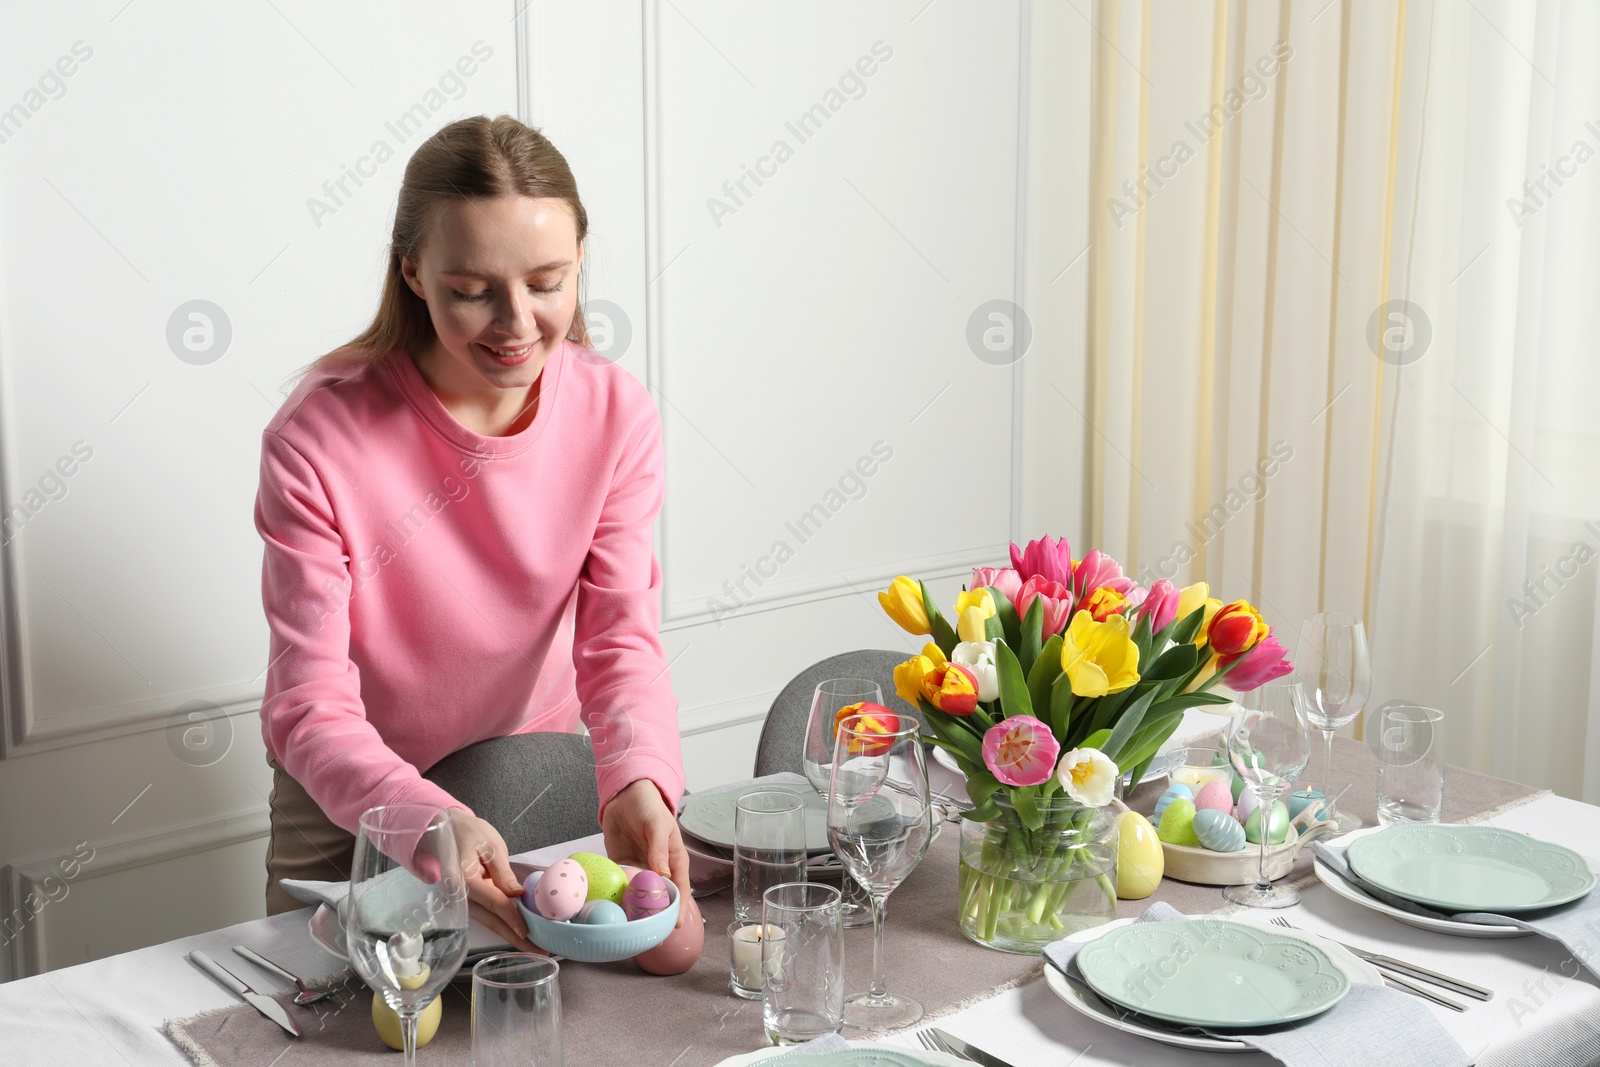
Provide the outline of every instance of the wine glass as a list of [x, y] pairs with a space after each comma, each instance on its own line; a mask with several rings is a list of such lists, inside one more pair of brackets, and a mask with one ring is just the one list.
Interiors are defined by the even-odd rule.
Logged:
[[[866, 702], [882, 705], [883, 698], [880, 686], [871, 680], [857, 678], [826, 679], [816, 686], [807, 724], [802, 760], [805, 777], [823, 799], [828, 800], [833, 766], [837, 716], [844, 707]], [[871, 902], [863, 888], [852, 879], [846, 877], [841, 884], [843, 925], [848, 928], [869, 926], [873, 921]]]
[[[1338, 613], [1318, 613], [1309, 617], [1303, 627], [1294, 662], [1305, 692], [1307, 720], [1320, 731], [1324, 742], [1320, 776], [1315, 780], [1324, 797], [1323, 818], [1338, 821], [1335, 805], [1336, 790], [1332, 770], [1332, 755], [1335, 732], [1359, 716], [1370, 696], [1371, 672], [1363, 620], [1356, 616]], [[1358, 821], [1339, 829], [1355, 829]]]
[[417, 1017], [460, 969], [467, 951], [469, 921], [467, 894], [450, 815], [441, 807], [423, 804], [396, 804], [371, 808], [361, 815], [354, 851], [349, 906], [345, 919], [348, 953], [353, 967], [371, 989], [392, 1008], [401, 1019], [405, 1066], [414, 1067], [416, 1059]]
[[849, 874], [864, 888], [871, 899], [874, 931], [872, 975], [868, 991], [845, 1000], [845, 1025], [865, 1029], [887, 1029], [911, 1026], [925, 1014], [921, 1004], [909, 997], [886, 991], [883, 950], [883, 910], [887, 898], [922, 860], [932, 836], [933, 816], [920, 724], [909, 716], [898, 716], [895, 731], [869, 730], [863, 716], [851, 716], [839, 723], [829, 793], [828, 831], [831, 845]]
[[1274, 886], [1266, 875], [1266, 857], [1270, 841], [1273, 808], [1284, 791], [1302, 774], [1310, 758], [1311, 738], [1305, 711], [1305, 696], [1300, 682], [1293, 675], [1263, 685], [1238, 697], [1242, 710], [1232, 718], [1225, 734], [1230, 763], [1259, 799], [1259, 854], [1258, 881], [1253, 885], [1228, 886], [1224, 891], [1224, 898], [1247, 907], [1282, 908], [1298, 903], [1301, 894], [1291, 886]]

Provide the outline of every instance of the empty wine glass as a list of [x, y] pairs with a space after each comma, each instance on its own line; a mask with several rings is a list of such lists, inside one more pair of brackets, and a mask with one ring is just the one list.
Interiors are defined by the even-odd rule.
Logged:
[[[882, 705], [883, 698], [880, 686], [871, 680], [856, 678], [827, 679], [816, 686], [807, 724], [802, 760], [805, 777], [824, 800], [828, 799], [833, 765], [836, 729], [839, 712], [845, 708], [865, 702]], [[851, 878], [845, 877], [841, 884], [843, 925], [848, 928], [869, 926], [873, 922], [871, 902], [864, 889]]]
[[396, 804], [371, 808], [361, 816], [353, 855], [350, 900], [345, 922], [350, 962], [366, 984], [396, 1012], [402, 1023], [404, 1064], [413, 1067], [416, 1061], [417, 1018], [462, 966], [468, 946], [468, 900], [451, 819], [443, 808], [422, 804]]
[[[1363, 620], [1353, 615], [1327, 612], [1311, 615], [1304, 624], [1294, 661], [1297, 675], [1304, 688], [1307, 721], [1321, 732], [1323, 741], [1320, 774], [1314, 780], [1326, 799], [1322, 818], [1338, 821], [1334, 799], [1339, 791], [1332, 774], [1333, 743], [1336, 731], [1359, 716], [1369, 699], [1371, 684], [1369, 655]], [[1351, 816], [1339, 829], [1353, 829], [1360, 823]]]
[[922, 859], [930, 842], [933, 824], [926, 764], [918, 723], [909, 716], [899, 716], [892, 732], [868, 727], [862, 716], [852, 716], [839, 723], [830, 785], [828, 830], [830, 842], [850, 875], [865, 889], [871, 899], [874, 924], [873, 967], [868, 991], [845, 1000], [845, 1025], [865, 1029], [889, 1029], [910, 1026], [921, 1018], [925, 1010], [915, 999], [886, 991], [883, 949], [883, 908], [890, 893], [901, 884]]
[[1275, 886], [1266, 875], [1266, 857], [1272, 835], [1272, 814], [1279, 797], [1300, 777], [1310, 758], [1311, 738], [1304, 710], [1305, 700], [1301, 684], [1292, 676], [1267, 683], [1238, 697], [1242, 710], [1232, 718], [1225, 734], [1230, 763], [1259, 799], [1259, 854], [1258, 881], [1253, 885], [1228, 886], [1223, 892], [1226, 899], [1249, 907], [1282, 908], [1298, 903], [1301, 894], [1291, 886]]

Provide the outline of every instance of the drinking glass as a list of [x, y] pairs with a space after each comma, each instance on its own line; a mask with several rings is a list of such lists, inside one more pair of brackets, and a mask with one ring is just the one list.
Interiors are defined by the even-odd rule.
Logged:
[[1230, 763], [1259, 799], [1260, 817], [1258, 881], [1253, 885], [1229, 886], [1223, 891], [1226, 899], [1249, 907], [1282, 908], [1298, 903], [1301, 894], [1291, 886], [1275, 886], [1266, 876], [1266, 857], [1270, 841], [1271, 814], [1276, 801], [1302, 774], [1310, 758], [1311, 740], [1305, 710], [1305, 695], [1300, 683], [1293, 675], [1265, 684], [1238, 697], [1242, 710], [1232, 718], [1225, 734]]
[[839, 1030], [844, 1022], [842, 901], [839, 889], [818, 883], [791, 883], [771, 887], [765, 892], [762, 922], [767, 935], [762, 939], [760, 967], [764, 1025], [768, 1038], [776, 1044], [800, 1044]]
[[1442, 746], [1442, 714], [1439, 710], [1401, 702], [1383, 705], [1378, 711], [1375, 743], [1378, 759], [1377, 784], [1377, 813], [1379, 822], [1384, 825], [1399, 823], [1439, 823], [1442, 812], [1444, 769]]
[[849, 874], [867, 891], [872, 903], [874, 938], [872, 975], [868, 991], [845, 1000], [844, 1024], [865, 1029], [887, 1029], [910, 1026], [923, 1016], [923, 1007], [910, 997], [886, 991], [883, 950], [883, 910], [888, 897], [920, 862], [930, 842], [933, 822], [926, 763], [917, 721], [902, 715], [894, 732], [867, 731], [861, 716], [853, 716], [841, 721], [836, 739], [829, 803], [828, 831], [831, 844]]
[[353, 856], [350, 901], [345, 920], [350, 961], [367, 985], [395, 1011], [402, 1023], [404, 1064], [411, 1067], [416, 1063], [417, 1017], [458, 971], [467, 953], [468, 900], [451, 819], [443, 808], [424, 804], [397, 804], [370, 808], [360, 818]]
[[[802, 762], [805, 776], [825, 801], [829, 796], [838, 713], [846, 707], [865, 702], [883, 704], [881, 687], [871, 680], [856, 678], [827, 679], [816, 686], [807, 725]], [[871, 901], [859, 884], [848, 876], [841, 880], [843, 922], [846, 929], [872, 925]]]
[[504, 953], [485, 958], [472, 969], [471, 1010], [471, 1060], [473, 1067], [561, 1067], [563, 1057], [558, 963], [549, 957], [524, 953]]
[[[1357, 718], [1370, 698], [1371, 672], [1363, 620], [1356, 616], [1339, 613], [1319, 613], [1308, 617], [1303, 627], [1294, 662], [1305, 691], [1307, 721], [1321, 732], [1323, 741], [1320, 774], [1314, 782], [1327, 799], [1322, 818], [1338, 821], [1334, 797], [1340, 792], [1333, 780], [1332, 755], [1335, 731]], [[1360, 823], [1349, 816], [1341, 829], [1354, 829]]]
[[782, 790], [759, 790], [741, 795], [736, 801], [734, 835], [734, 887], [735, 917], [746, 922], [759, 922], [764, 891], [770, 886], [787, 882], [805, 881], [807, 861], [804, 800], [794, 793]]

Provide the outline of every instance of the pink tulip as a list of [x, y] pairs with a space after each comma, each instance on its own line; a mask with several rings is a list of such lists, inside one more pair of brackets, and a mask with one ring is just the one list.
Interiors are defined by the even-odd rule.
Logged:
[[1138, 585], [1133, 579], [1124, 577], [1119, 563], [1096, 549], [1090, 551], [1074, 568], [1069, 584], [1077, 601], [1081, 603], [1093, 591], [1104, 586], [1110, 586], [1125, 596]]
[[984, 733], [982, 751], [985, 765], [1003, 784], [1014, 786], [1029, 786], [1044, 783], [1054, 774], [1056, 761], [1060, 754], [1060, 745], [1047, 725], [1033, 716], [1022, 715], [1005, 719]]
[[1025, 619], [1035, 599], [1041, 599], [1043, 619], [1041, 634], [1045, 638], [1062, 631], [1070, 619], [1073, 605], [1071, 593], [1062, 584], [1035, 576], [1024, 582], [1014, 602], [1019, 618]]
[[1022, 577], [1015, 569], [1007, 568], [975, 567], [972, 573], [971, 589], [975, 589], [987, 586], [998, 590], [1015, 605], [1023, 583]]
[[1168, 579], [1159, 579], [1151, 587], [1143, 605], [1143, 613], [1150, 618], [1151, 631], [1158, 634], [1175, 619], [1179, 598], [1179, 592]]
[[1009, 547], [1013, 566], [1024, 580], [1035, 576], [1070, 587], [1072, 583], [1073, 568], [1070, 547], [1065, 537], [1053, 540], [1047, 536], [1029, 542], [1025, 550], [1012, 543]]
[[1292, 672], [1293, 664], [1287, 660], [1286, 651], [1269, 629], [1268, 635], [1250, 650], [1238, 656], [1220, 658], [1218, 670], [1237, 660], [1237, 664], [1222, 677], [1222, 684], [1237, 692], [1248, 692], [1267, 682]]

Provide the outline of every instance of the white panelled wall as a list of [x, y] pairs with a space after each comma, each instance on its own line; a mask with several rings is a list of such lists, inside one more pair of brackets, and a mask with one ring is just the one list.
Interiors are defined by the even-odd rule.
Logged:
[[915, 647], [878, 610], [873, 592], [899, 572], [930, 577], [949, 600], [972, 564], [998, 562], [1010, 538], [1081, 530], [1083, 420], [1083, 359], [1087, 180], [1089, 24], [1057, 6], [951, 0], [746, 6], [726, 0], [523, 2], [209, 5], [193, 0], [11, 8], [0, 47], [0, 369], [3, 379], [4, 756], [0, 768], [0, 979], [35, 973], [262, 914], [268, 775], [256, 716], [268, 645], [259, 599], [260, 544], [251, 523], [260, 431], [301, 367], [363, 328], [375, 306], [396, 192], [409, 153], [437, 127], [466, 115], [511, 113], [543, 128], [572, 164], [591, 219], [586, 297], [598, 346], [649, 385], [665, 420], [668, 489], [657, 538], [665, 579], [663, 612], [691, 789], [747, 775], [771, 697], [810, 662], [855, 647]]

